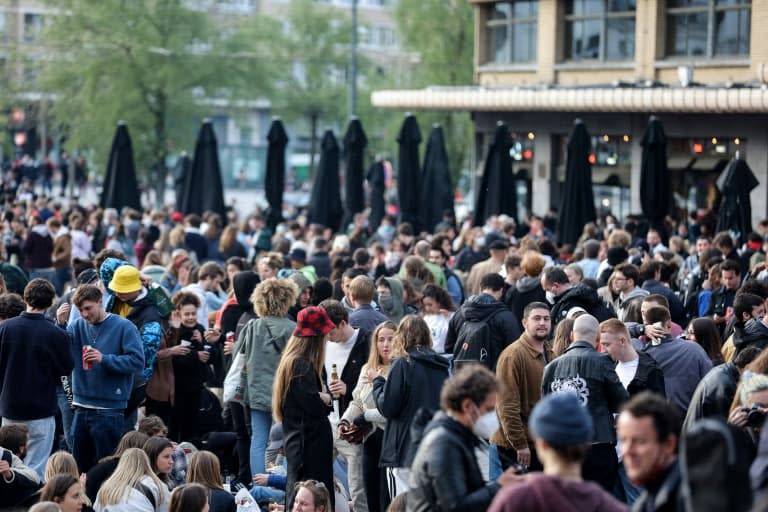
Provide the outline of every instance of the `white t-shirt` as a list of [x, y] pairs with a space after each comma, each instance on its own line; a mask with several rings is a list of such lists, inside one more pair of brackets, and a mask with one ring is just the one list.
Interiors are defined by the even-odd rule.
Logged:
[[[339, 378], [341, 378], [345, 366], [350, 354], [356, 343], [359, 333], [359, 329], [355, 329], [353, 335], [346, 342], [336, 342], [326, 341], [325, 359], [324, 364], [327, 378], [330, 382], [332, 371], [332, 365], [336, 364]], [[339, 412], [337, 409], [337, 402], [334, 403], [334, 411], [328, 416], [334, 429], [336, 428], [340, 419]], [[345, 383], [349, 386], [355, 386], [356, 382], [351, 383]]]
[[626, 389], [635, 376], [637, 371], [639, 362], [639, 358], [637, 358], [632, 361], [626, 362], [619, 362], [616, 366], [615, 370], [622, 384]]
[[439, 314], [424, 314], [423, 319], [429, 328], [432, 340], [432, 348], [439, 354], [443, 354], [445, 351], [445, 339], [447, 334], [450, 317], [446, 318], [443, 314], [437, 313]]

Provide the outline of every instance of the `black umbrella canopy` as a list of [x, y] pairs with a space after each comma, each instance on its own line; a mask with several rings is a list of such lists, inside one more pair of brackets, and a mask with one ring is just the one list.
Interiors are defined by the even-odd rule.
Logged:
[[592, 186], [592, 167], [589, 161], [589, 154], [591, 147], [591, 139], [583, 122], [577, 120], [568, 141], [567, 148], [567, 158], [565, 174], [565, 182], [557, 229], [559, 244], [575, 244], [580, 236], [585, 225], [596, 220], [596, 214], [594, 206], [594, 198]]
[[125, 207], [141, 210], [140, 194], [138, 188], [131, 139], [128, 129], [124, 122], [119, 122], [109, 155], [100, 204], [101, 208], [114, 208], [120, 210]]
[[266, 199], [268, 203], [267, 224], [273, 231], [282, 220], [282, 210], [285, 176], [285, 150], [289, 139], [280, 118], [274, 118], [266, 138], [268, 142], [266, 161], [266, 170], [264, 186]]
[[385, 200], [384, 196], [386, 187], [384, 166], [383, 161], [377, 160], [370, 166], [366, 176], [369, 186], [369, 191], [370, 195], [369, 200], [370, 207], [369, 226], [371, 230], [376, 230], [379, 226], [385, 214]]
[[421, 134], [417, 120], [412, 114], [407, 114], [397, 138], [399, 146], [397, 182], [398, 196], [398, 201], [400, 212], [400, 222], [409, 222], [417, 234], [422, 230], [422, 223], [419, 214], [421, 195], [420, 191], [421, 181], [421, 174], [419, 158], [419, 145], [422, 140]]
[[336, 138], [331, 130], [326, 130], [321, 143], [321, 150], [319, 163], [312, 190], [308, 211], [308, 221], [328, 227], [335, 231], [339, 229], [344, 212], [341, 202], [339, 172], [340, 152], [338, 143]]
[[651, 226], [666, 232], [663, 220], [670, 212], [672, 205], [672, 188], [669, 183], [670, 178], [667, 165], [667, 139], [661, 123], [656, 117], [652, 115], [641, 140], [642, 152], [640, 186], [640, 198], [642, 211]]
[[365, 149], [369, 143], [361, 122], [355, 117], [350, 120], [344, 139], [345, 180], [344, 184], [345, 194], [345, 208], [344, 227], [352, 222], [355, 214], [363, 211], [365, 207], [365, 201], [363, 183]]
[[226, 210], [224, 200], [220, 165], [218, 155], [217, 142], [212, 123], [206, 119], [202, 124], [197, 138], [191, 170], [188, 174], [185, 184], [181, 211], [186, 214], [192, 213], [201, 214], [206, 211], [211, 211], [220, 215], [222, 219], [226, 219]]
[[741, 242], [745, 242], [747, 234], [752, 233], [750, 192], [760, 184], [746, 162], [741, 159], [733, 159], [718, 178], [717, 185], [721, 193], [721, 198], [718, 213], [717, 231], [730, 231], [737, 235]]
[[510, 152], [511, 146], [511, 134], [507, 125], [499, 122], [495, 131], [494, 138], [485, 161], [483, 173], [477, 193], [473, 218], [473, 225], [478, 226], [484, 225], [487, 218], [493, 215], [506, 214], [516, 219], [517, 207], [517, 198]]
[[180, 155], [177, 161], [173, 172], [176, 203], [176, 209], [180, 211], [183, 200], [185, 183], [190, 172], [192, 161], [184, 150]]
[[421, 218], [427, 231], [433, 232], [436, 225], [442, 221], [444, 213], [448, 210], [453, 212], [454, 206], [454, 192], [445, 145], [442, 126], [435, 124], [432, 129], [428, 138], [425, 151], [423, 177], [421, 191]]

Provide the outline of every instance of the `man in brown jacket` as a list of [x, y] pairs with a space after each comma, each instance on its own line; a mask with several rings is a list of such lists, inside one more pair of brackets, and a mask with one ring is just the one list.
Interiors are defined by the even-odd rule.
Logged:
[[501, 428], [491, 437], [490, 464], [491, 478], [511, 466], [518, 464], [534, 470], [541, 470], [541, 465], [535, 453], [533, 439], [527, 429], [528, 419], [533, 408], [541, 398], [541, 384], [545, 365], [555, 357], [547, 343], [551, 329], [551, 320], [549, 307], [541, 302], [533, 302], [525, 306], [523, 322], [524, 332], [518, 340], [504, 349], [499, 358], [496, 369], [497, 377], [501, 385], [497, 402], [497, 413]]
[[489, 258], [472, 266], [466, 281], [466, 290], [469, 296], [475, 295], [481, 292], [480, 282], [483, 276], [489, 273], [501, 273], [503, 268], [506, 255], [510, 244], [505, 240], [501, 239], [497, 239], [490, 243], [488, 247], [490, 254]]

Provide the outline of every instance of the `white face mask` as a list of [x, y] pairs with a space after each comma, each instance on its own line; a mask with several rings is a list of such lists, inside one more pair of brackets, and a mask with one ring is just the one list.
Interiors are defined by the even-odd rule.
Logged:
[[499, 422], [495, 410], [492, 410], [480, 416], [480, 412], [476, 405], [474, 406], [479, 417], [473, 425], [472, 430], [474, 434], [483, 439], [488, 440], [499, 428]]
[[556, 297], [554, 293], [551, 291], [546, 291], [545, 293], [546, 299], [550, 304], [554, 304], [555, 302]]

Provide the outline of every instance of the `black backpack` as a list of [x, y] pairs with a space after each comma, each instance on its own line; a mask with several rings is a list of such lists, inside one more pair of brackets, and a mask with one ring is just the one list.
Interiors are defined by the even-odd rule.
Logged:
[[681, 441], [679, 453], [680, 460], [679, 464], [681, 476], [681, 493], [685, 506], [685, 510], [690, 512], [709, 511], [741, 512], [749, 510], [752, 505], [752, 495], [749, 472], [751, 462], [749, 440], [742, 430], [719, 419], [706, 418], [698, 421], [686, 432]]
[[453, 365], [454, 371], [458, 370], [462, 365], [470, 363], [477, 363], [482, 364], [491, 370], [495, 370], [498, 355], [489, 324], [495, 313], [490, 317], [480, 321], [473, 321], [465, 320], [459, 329], [456, 342], [454, 348], [454, 354]]

